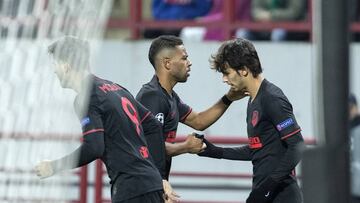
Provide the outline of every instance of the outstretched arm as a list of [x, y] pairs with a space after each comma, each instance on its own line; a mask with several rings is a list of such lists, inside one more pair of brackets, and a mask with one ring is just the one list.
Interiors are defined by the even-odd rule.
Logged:
[[59, 159], [50, 161], [45, 160], [39, 163], [35, 168], [36, 174], [41, 178], [45, 178], [53, 175], [61, 171], [76, 168], [87, 164], [97, 159], [98, 158], [102, 157], [105, 148], [103, 134], [102, 132], [97, 132], [86, 135], [84, 138], [84, 142], [73, 152]]
[[218, 101], [212, 106], [206, 110], [199, 113], [194, 111], [193, 111], [188, 115], [184, 121], [185, 124], [197, 130], [203, 131], [204, 130], [210, 126], [219, 119], [228, 108], [232, 101], [238, 100], [248, 95], [246, 93], [242, 91], [233, 91], [231, 88], [228, 93], [225, 95]]
[[235, 160], [250, 161], [252, 156], [251, 155], [251, 150], [248, 145], [242, 146], [241, 147], [225, 148], [219, 147], [214, 145], [210, 142], [204, 138], [203, 142], [207, 145], [204, 151], [198, 154], [200, 156], [208, 157], [213, 158], [224, 159]]
[[202, 151], [205, 147], [205, 146], [203, 143], [202, 139], [197, 138], [194, 133], [190, 134], [189, 134], [184, 142], [175, 143], [165, 142], [167, 156], [175, 156], [186, 153], [198, 153]]
[[[83, 130], [83, 143], [73, 152], [59, 159], [51, 161], [46, 160], [39, 163], [35, 168], [37, 175], [41, 178], [45, 178], [51, 176], [56, 173], [65, 170], [76, 168], [87, 164], [103, 156], [105, 148], [104, 137], [104, 130], [100, 114], [99, 109], [96, 105], [90, 105], [88, 111], [84, 117], [78, 116], [81, 118], [81, 122]], [[74, 110], [77, 110], [76, 105]]]

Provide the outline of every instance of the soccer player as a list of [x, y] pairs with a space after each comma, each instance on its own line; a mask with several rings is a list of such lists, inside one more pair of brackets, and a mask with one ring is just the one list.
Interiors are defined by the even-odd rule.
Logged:
[[241, 38], [224, 42], [220, 47], [215, 55], [212, 56], [212, 68], [223, 74], [223, 81], [229, 85], [237, 91], [240, 90], [248, 92], [250, 96], [247, 109], [247, 128], [249, 144], [241, 147], [233, 148], [223, 148], [216, 146], [204, 139], [207, 149], [198, 155], [210, 157], [237, 160], [252, 161], [253, 167], [253, 185], [252, 190], [246, 202], [249, 203], [263, 203], [267, 202], [282, 203], [302, 203], [302, 195], [296, 180], [294, 170], [301, 158], [301, 150], [304, 146], [303, 138], [301, 134], [301, 130], [296, 121], [291, 104], [280, 88], [271, 83], [262, 76], [262, 68], [255, 48], [251, 42]]
[[355, 95], [354, 94], [350, 94], [348, 101], [349, 107], [349, 121], [351, 148], [350, 147], [351, 157], [351, 163], [351, 192], [352, 198], [351, 202], [354, 203], [359, 203], [360, 201], [360, 146], [360, 113]]
[[[89, 47], [86, 41], [67, 36], [55, 42], [49, 46], [48, 51], [54, 60], [55, 72], [63, 88], [70, 88], [78, 93], [74, 103], [75, 110], [81, 122], [83, 133], [83, 142], [80, 147], [68, 155], [58, 160], [40, 162], [35, 168], [37, 175], [43, 179], [61, 171], [78, 167], [85, 165], [99, 158], [104, 162], [111, 181], [111, 196], [112, 202], [120, 203], [164, 202], [163, 195], [163, 187], [170, 186], [162, 182], [162, 178], [152, 159], [153, 154], [159, 154], [156, 158], [158, 169], [162, 169], [165, 162], [165, 147], [161, 127], [158, 122], [150, 112], [139, 103], [135, 99], [125, 88], [110, 81], [98, 78], [89, 72]], [[150, 154], [145, 136], [150, 136], [150, 142], [158, 147]], [[170, 199], [172, 194], [166, 194]], [[163, 175], [164, 171], [160, 171]]]
[[170, 172], [171, 162], [171, 157], [185, 153], [199, 153], [204, 147], [202, 140], [197, 138], [190, 134], [184, 142], [174, 143], [175, 140], [178, 123], [181, 122], [197, 130], [204, 130], [216, 121], [227, 109], [230, 102], [239, 99], [246, 95], [231, 90], [211, 107], [203, 112], [198, 113], [194, 111], [188, 105], [184, 103], [173, 89], [176, 84], [186, 82], [189, 75], [191, 63], [188, 58], [188, 56], [182, 40], [179, 37], [163, 35], [153, 40], [149, 50], [149, 60], [155, 70], [155, 74], [149, 83], [145, 84], [138, 93], [136, 99], [141, 102], [144, 106], [152, 112], [162, 125], [163, 132], [165, 137], [167, 158], [166, 165], [166, 173], [168, 178]]

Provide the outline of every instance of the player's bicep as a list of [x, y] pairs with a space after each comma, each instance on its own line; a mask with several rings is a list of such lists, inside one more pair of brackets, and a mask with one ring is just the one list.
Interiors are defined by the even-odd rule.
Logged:
[[[177, 94], [173, 95], [176, 97], [178, 110], [179, 112], [179, 121], [183, 123], [185, 123], [185, 121], [192, 112], [192, 108], [182, 101]], [[194, 115], [196, 116], [197, 114], [195, 113], [191, 115], [195, 116]]]
[[281, 139], [285, 139], [296, 134], [301, 131], [301, 130], [297, 122], [293, 113], [293, 110], [291, 105], [287, 99], [281, 97], [277, 97], [272, 99], [268, 102], [266, 102], [266, 112], [272, 123], [278, 132], [279, 132]]
[[92, 133], [104, 132], [104, 129], [101, 117], [101, 115], [95, 107], [90, 107], [90, 108], [86, 115], [81, 119], [81, 124], [83, 133], [83, 137], [84, 136], [88, 135]]
[[187, 116], [182, 122], [187, 125], [193, 128], [194, 128], [194, 127], [196, 124], [196, 119], [198, 115], [198, 113], [194, 111], [191, 111]]

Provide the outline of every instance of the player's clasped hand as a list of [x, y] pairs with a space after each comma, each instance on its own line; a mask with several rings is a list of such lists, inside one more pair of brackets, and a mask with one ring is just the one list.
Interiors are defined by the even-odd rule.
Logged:
[[273, 201], [275, 190], [276, 190], [279, 183], [274, 180], [270, 177], [269, 177], [257, 188], [253, 189], [248, 198], [246, 201], [246, 203], [269, 203]]
[[54, 170], [51, 161], [47, 160], [43, 160], [45, 161], [42, 161], [35, 166], [35, 169], [34, 167], [37, 176], [42, 179], [52, 176], [54, 174]]
[[196, 154], [203, 151], [206, 147], [206, 145], [200, 137], [199, 139], [196, 135], [196, 133], [193, 133], [188, 135], [185, 141], [188, 149], [188, 153]]
[[214, 145], [204, 138], [203, 140], [204, 144], [206, 144], [207, 147], [206, 148], [204, 151], [198, 154], [200, 156], [215, 158], [219, 158], [218, 159], [222, 158], [223, 154], [223, 148], [219, 147], [218, 147]]

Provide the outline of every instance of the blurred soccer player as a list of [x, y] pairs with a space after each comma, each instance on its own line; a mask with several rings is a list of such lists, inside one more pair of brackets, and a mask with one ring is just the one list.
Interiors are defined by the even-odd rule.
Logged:
[[301, 158], [301, 150], [304, 146], [301, 130], [295, 119], [292, 106], [280, 88], [263, 78], [262, 74], [262, 68], [255, 48], [251, 42], [243, 39], [235, 39], [223, 43], [216, 54], [212, 57], [212, 68], [223, 74], [223, 81], [229, 85], [237, 91], [241, 90], [248, 92], [250, 96], [247, 109], [247, 128], [249, 144], [238, 148], [222, 148], [216, 146], [204, 139], [207, 146], [206, 150], [198, 155], [202, 156], [238, 160], [252, 161], [253, 167], [253, 185], [252, 190], [246, 202], [249, 203], [263, 203], [267, 202], [282, 203], [302, 203], [302, 195], [296, 180], [294, 170]]
[[184, 103], [173, 89], [176, 84], [186, 82], [190, 72], [191, 62], [189, 61], [187, 52], [181, 39], [177, 37], [164, 35], [153, 40], [149, 50], [149, 60], [155, 70], [155, 74], [149, 83], [143, 85], [136, 98], [147, 108], [152, 112], [162, 125], [163, 132], [166, 140], [166, 152], [167, 154], [166, 169], [167, 178], [169, 176], [171, 165], [171, 157], [185, 153], [199, 153], [204, 147], [201, 139], [196, 138], [194, 135], [189, 135], [185, 142], [175, 143], [175, 140], [178, 123], [181, 122], [197, 130], [204, 130], [216, 121], [227, 110], [228, 104], [233, 100], [241, 99], [244, 95], [236, 94], [232, 89], [211, 107], [203, 112], [198, 113], [192, 110], [189, 106]]
[[351, 190], [352, 198], [351, 203], [360, 203], [360, 113], [356, 98], [354, 94], [350, 94], [348, 102], [349, 106], [349, 121], [350, 129], [351, 157], [351, 163]]
[[[89, 163], [99, 158], [104, 162], [111, 181], [111, 196], [112, 202], [123, 203], [163, 202], [163, 187], [162, 178], [152, 159], [153, 153], [158, 168], [162, 169], [165, 162], [165, 156], [160, 156], [166, 152], [161, 128], [158, 122], [150, 112], [134, 99], [132, 95], [123, 87], [110, 81], [98, 78], [89, 72], [89, 48], [88, 43], [77, 38], [71, 37], [64, 37], [49, 46], [48, 51], [54, 60], [55, 72], [63, 88], [70, 88], [78, 93], [74, 103], [75, 110], [81, 122], [83, 133], [83, 142], [77, 150], [58, 160], [40, 162], [35, 168], [37, 175], [42, 178], [46, 178], [60, 171], [79, 167]], [[145, 136], [150, 136], [150, 142], [157, 146], [148, 148]], [[165, 171], [160, 171], [163, 176]], [[164, 187], [169, 186], [164, 183]], [[173, 198], [171, 194], [166, 194]]]

